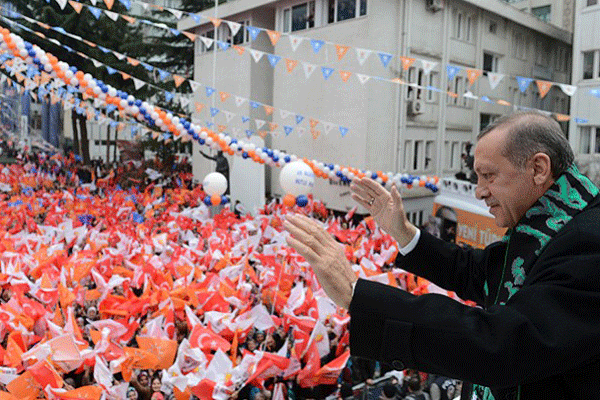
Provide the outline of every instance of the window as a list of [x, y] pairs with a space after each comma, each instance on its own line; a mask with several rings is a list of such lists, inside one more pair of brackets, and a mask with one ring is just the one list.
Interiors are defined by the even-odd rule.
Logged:
[[405, 213], [407, 214], [407, 219], [413, 224], [418, 227], [422, 227], [423, 221], [424, 212], [425, 211], [421, 210], [419, 211], [409, 212]]
[[334, 23], [366, 15], [367, 7], [367, 0], [329, 0], [328, 11], [328, 23]]
[[455, 141], [451, 143], [449, 162], [449, 165], [450, 169], [456, 169], [460, 166], [460, 162], [459, 161], [460, 157], [459, 142]]
[[248, 43], [250, 41], [249, 32], [246, 28], [246, 27], [250, 26], [250, 21], [248, 20], [243, 20], [245, 21], [241, 21], [237, 22], [240, 23], [241, 27], [233, 38], [233, 44], [235, 45], [239, 45], [244, 43]]
[[592, 79], [594, 74], [594, 64], [595, 52], [593, 51], [588, 51], [583, 53], [583, 79]]
[[489, 26], [489, 33], [494, 34], [494, 35], [497, 34], [497, 23], [494, 21], [490, 21]]
[[541, 20], [545, 22], [550, 22], [551, 20], [551, 5], [547, 5], [545, 6], [538, 7], [534, 7], [531, 9], [531, 13], [535, 16]]
[[595, 130], [595, 153], [600, 153], [600, 127], [596, 127]]
[[555, 63], [554, 67], [555, 71], [560, 72], [567, 72], [566, 63], [567, 57], [567, 53], [565, 48], [561, 47], [559, 47], [556, 52]]
[[590, 152], [591, 131], [591, 127], [587, 126], [583, 127], [580, 127], [580, 153], [585, 154], [589, 154]]
[[457, 96], [447, 95], [447, 104], [452, 105], [458, 105], [466, 107], [468, 103], [468, 98], [464, 96], [466, 85], [466, 79], [461, 76], [456, 76], [453, 80], [448, 82], [448, 91], [456, 94]]
[[410, 67], [408, 71], [408, 82], [421, 86], [418, 88], [414, 88], [414, 87], [407, 85], [407, 92], [406, 99], [408, 100], [423, 99], [423, 89], [420, 88], [424, 85], [424, 70], [421, 68]]
[[480, 116], [480, 132], [482, 131], [495, 121], [499, 116], [495, 114], [491, 114], [481, 113]]
[[526, 60], [528, 56], [527, 42], [524, 34], [520, 32], [515, 32], [513, 36], [513, 56], [519, 59]]
[[413, 171], [419, 170], [421, 167], [419, 160], [423, 159], [423, 141], [419, 140], [418, 140], [414, 142], [413, 163]]
[[434, 164], [435, 142], [433, 141], [428, 141], [426, 142], [425, 153], [424, 166], [424, 170], [429, 171], [433, 170], [434, 166]]
[[483, 73], [486, 77], [487, 76], [487, 72], [491, 72], [495, 73], [499, 71], [499, 58], [498, 56], [488, 52], [484, 52], [483, 59]]
[[457, 39], [470, 42], [473, 38], [474, 24], [474, 20], [472, 16], [467, 14], [463, 10], [453, 9], [454, 28], [453, 37]]
[[411, 163], [411, 157], [412, 141], [410, 140], [406, 140], [404, 144], [404, 169], [405, 171], [409, 171]]
[[298, 4], [283, 10], [283, 32], [293, 32], [313, 28], [315, 21], [315, 0], [304, 3]]
[[538, 65], [546, 67], [550, 65], [550, 61], [551, 49], [548, 43], [541, 40], [537, 40], [535, 48], [535, 58], [536, 56], [535, 63]]
[[[438, 81], [438, 73], [433, 71], [432, 70], [427, 77], [427, 82], [428, 86], [432, 87], [437, 88], [439, 84]], [[428, 90], [427, 92], [426, 101], [430, 103], [438, 102], [437, 101], [437, 92], [433, 90]]]
[[598, 4], [598, 0], [587, 0], [587, 6], [592, 6]]

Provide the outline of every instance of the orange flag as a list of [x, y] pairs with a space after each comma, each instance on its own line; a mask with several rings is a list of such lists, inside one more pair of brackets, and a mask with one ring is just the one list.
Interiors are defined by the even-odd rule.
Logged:
[[312, 118], [310, 118], [310, 125], [311, 129], [315, 130], [313, 129], [318, 125], [319, 121]]
[[536, 83], [538, 87], [540, 93], [540, 97], [543, 98], [545, 97], [551, 88], [553, 84], [553, 83], [548, 81], [536, 80]]
[[216, 18], [212, 17], [208, 17], [208, 19], [212, 22], [215, 27], [219, 27], [222, 21], [221, 19]]
[[339, 72], [342, 80], [344, 81], [342, 82], [347, 82], [348, 80], [352, 74], [351, 72], [347, 71], [342, 71], [340, 70]]
[[349, 48], [348, 46], [340, 45], [336, 44], [335, 46], [336, 48], [336, 52], [338, 59], [339, 60], [340, 60], [344, 57], [347, 52]]
[[245, 47], [240, 46], [236, 45], [231, 46], [234, 48], [239, 55], [243, 55], [245, 51]]
[[102, 393], [102, 388], [98, 386], [84, 386], [76, 389], [63, 392], [55, 391], [51, 389], [53, 395], [55, 399], [60, 400], [100, 400]]
[[277, 130], [278, 124], [276, 124], [269, 122], [268, 125], [269, 125], [269, 129], [270, 131], [274, 131], [276, 128]]
[[555, 116], [556, 120], [560, 122], [565, 122], [570, 120], [570, 116], [569, 115], [561, 114], [556, 113]]
[[274, 107], [266, 105], [264, 105], [264, 107], [266, 115], [271, 115], [273, 112], [274, 111]]
[[120, 16], [131, 24], [134, 24], [136, 22], [136, 18], [122, 14]]
[[131, 57], [127, 57], [128, 64], [129, 62], [132, 66], [136, 66], [140, 64], [140, 61], [132, 58]]
[[196, 111], [199, 113], [204, 109], [205, 105], [205, 104], [197, 102], [195, 104]]
[[27, 369], [32, 375], [35, 380], [42, 388], [46, 388], [48, 385], [53, 388], [62, 388], [63, 384], [63, 381], [61, 377], [51, 364], [46, 360], [39, 361], [32, 366]]
[[286, 67], [288, 72], [291, 73], [297, 65], [298, 63], [298, 61], [285, 58]]
[[105, 4], [110, 11], [114, 3], [114, 0], [104, 0]]
[[316, 140], [320, 135], [321, 132], [318, 130], [311, 129], [311, 133], [313, 138], [314, 139]]
[[408, 70], [413, 64], [416, 60], [417, 59], [405, 57], [400, 57], [400, 58], [402, 65], [403, 70]]
[[83, 4], [79, 3], [80, 2], [72, 1], [70, 0], [69, 3], [78, 14], [80, 14], [81, 10], [82, 10]]
[[258, 134], [263, 140], [266, 137], [267, 133], [267, 131], [259, 131]]
[[219, 92], [219, 94], [221, 102], [225, 102], [230, 96], [230, 94], [225, 92], [221, 92], [223, 91]]
[[25, 399], [33, 399], [37, 398], [40, 393], [40, 389], [36, 382], [35, 378], [33, 376], [30, 371], [26, 371], [15, 379], [5, 386], [11, 394], [22, 400]]
[[150, 337], [137, 337], [136, 340], [139, 346], [139, 348], [148, 352], [158, 355], [159, 361], [155, 369], [168, 369], [174, 362], [178, 346], [177, 341]]
[[470, 85], [472, 85], [478, 80], [482, 73], [482, 70], [474, 69], [467, 69], [467, 75], [469, 82]]
[[185, 35], [187, 37], [192, 41], [196, 41], [195, 40], [197, 36], [198, 35], [189, 32], [183, 31], [180, 32]]
[[175, 82], [176, 87], [178, 87], [187, 79], [181, 76], [173, 74], [173, 78]]
[[281, 34], [280, 32], [268, 30], [265, 30], [268, 35], [273, 46], [275, 46], [280, 38]]

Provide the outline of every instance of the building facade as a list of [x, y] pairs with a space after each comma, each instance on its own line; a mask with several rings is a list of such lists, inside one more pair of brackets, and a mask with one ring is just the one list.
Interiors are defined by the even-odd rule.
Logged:
[[521, 10], [530, 13], [543, 21], [547, 22], [560, 27], [568, 31], [573, 32], [574, 24], [575, 0], [505, 0], [506, 2], [511, 4]]
[[600, 24], [600, 0], [583, 0], [576, 3], [575, 19], [578, 29], [574, 31], [573, 46], [573, 79], [572, 84], [577, 86], [577, 92], [573, 97], [571, 113], [581, 119], [579, 124], [571, 124], [569, 134], [570, 142], [575, 152], [578, 161], [595, 182], [600, 183], [600, 114], [598, 110], [600, 106], [600, 38], [594, 34]]
[[[222, 92], [271, 106], [277, 111], [266, 114], [262, 107], [253, 108], [251, 102], [222, 102], [215, 95], [208, 99], [202, 90], [197, 90], [195, 100], [235, 115], [247, 115], [250, 119], [243, 123], [232, 118], [227, 131], [244, 138], [245, 131], [259, 132], [267, 126], [274, 129], [264, 137], [265, 145], [311, 159], [373, 171], [403, 172], [415, 175], [453, 175], [464, 168], [461, 156], [475, 139], [481, 128], [516, 107], [535, 108], [563, 114], [569, 113], [569, 97], [554, 86], [543, 99], [535, 82], [523, 88], [516, 77], [564, 83], [570, 83], [572, 36], [568, 31], [545, 22], [508, 4], [494, 0], [445, 1], [441, 0], [284, 0], [278, 1], [236, 0], [202, 12], [206, 15], [264, 30], [254, 38], [250, 28], [232, 35], [229, 24], [221, 23], [216, 30], [213, 23], [199, 24], [190, 18], [181, 21], [178, 28], [199, 34], [205, 40], [197, 40], [194, 80]], [[348, 187], [332, 181], [315, 183], [314, 195], [333, 209], [346, 210], [353, 206]], [[405, 207], [415, 223], [421, 224], [431, 210], [432, 196], [427, 190], [413, 189], [405, 192]], [[277, 170], [266, 170], [267, 193], [282, 195]], [[209, 170], [194, 150], [194, 173], [201, 176]], [[197, 120], [225, 124], [204, 110], [196, 116]], [[245, 53], [219, 48], [220, 41], [246, 49]], [[341, 135], [338, 126], [348, 127], [348, 134]], [[306, 117], [300, 124], [294, 116]], [[270, 39], [265, 30], [276, 32]], [[284, 133], [282, 127], [294, 128]]]

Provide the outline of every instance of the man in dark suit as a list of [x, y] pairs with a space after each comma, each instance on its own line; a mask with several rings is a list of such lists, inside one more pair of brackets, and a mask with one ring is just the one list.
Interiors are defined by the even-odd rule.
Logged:
[[600, 197], [598, 188], [577, 170], [572, 151], [557, 122], [541, 114], [529, 112], [510, 115], [501, 119], [479, 135], [475, 151], [474, 168], [478, 178], [476, 196], [485, 201], [498, 226], [509, 228], [504, 239], [482, 250], [458, 247], [419, 230], [407, 220], [399, 192], [395, 187], [389, 192], [372, 180], [364, 178], [353, 181], [353, 198], [368, 210], [380, 227], [396, 239], [401, 250], [395, 266], [415, 273], [448, 290], [455, 291], [460, 298], [476, 302], [480, 307], [470, 307], [447, 297], [434, 294], [415, 296], [398, 289], [356, 277], [344, 256], [344, 251], [317, 222], [301, 216], [290, 216], [284, 225], [291, 235], [287, 240], [311, 265], [320, 283], [333, 301], [350, 311], [350, 349], [353, 356], [372, 358], [387, 362], [397, 369], [412, 368], [464, 381], [462, 399], [528, 400], [600, 399], [600, 233]]

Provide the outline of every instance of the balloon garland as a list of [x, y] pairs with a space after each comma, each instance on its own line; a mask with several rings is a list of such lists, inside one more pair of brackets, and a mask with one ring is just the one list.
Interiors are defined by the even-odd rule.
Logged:
[[[1, 27], [0, 52], [8, 52], [30, 64], [36, 65], [39, 70], [47, 73], [76, 89], [81, 93], [99, 100], [107, 105], [114, 105], [121, 111], [146, 124], [151, 127], [156, 127], [166, 134], [187, 142], [191, 137], [201, 145], [220, 150], [230, 155], [234, 155], [273, 167], [295, 165], [281, 172], [285, 178], [279, 180], [287, 194], [283, 199], [284, 204], [291, 207], [295, 204], [302, 207], [308, 204], [306, 189], [313, 186], [315, 177], [349, 183], [355, 178], [371, 177], [383, 186], [393, 183], [409, 189], [418, 186], [437, 192], [438, 176], [418, 176], [389, 172], [362, 170], [353, 167], [310, 160], [275, 149], [260, 147], [234, 138], [224, 133], [216, 133], [172, 114], [102, 82], [66, 63], [37, 46], [25, 41], [19, 36]], [[229, 201], [220, 193], [214, 193], [206, 197], [212, 205], [223, 204]], [[302, 182], [295, 181], [289, 177], [299, 173], [304, 176]], [[300, 166], [297, 161], [303, 161], [304, 167]], [[296, 191], [303, 186], [303, 190]]]

